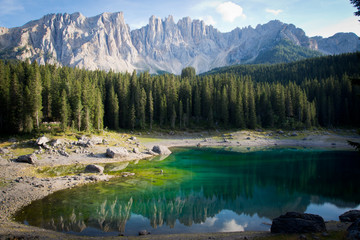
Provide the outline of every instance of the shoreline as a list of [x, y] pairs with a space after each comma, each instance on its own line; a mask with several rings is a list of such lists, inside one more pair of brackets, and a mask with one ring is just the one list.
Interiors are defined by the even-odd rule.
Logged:
[[[134, 134], [136, 141], [129, 141], [131, 135], [123, 134], [120, 141], [112, 139], [109, 145], [97, 145], [89, 148], [90, 153], [71, 153], [69, 157], [58, 155], [44, 154], [40, 155], [38, 162], [35, 166], [23, 163], [11, 162], [7, 159], [1, 158], [5, 155], [0, 155], [0, 181], [0, 201], [0, 239], [11, 237], [20, 237], [42, 239], [89, 239], [93, 237], [81, 237], [25, 225], [14, 221], [12, 217], [18, 210], [36, 200], [41, 199], [57, 191], [95, 182], [106, 181], [116, 176], [101, 174], [81, 174], [65, 176], [51, 177], [38, 176], [35, 172], [38, 167], [49, 167], [79, 164], [90, 164], [132, 161], [152, 157], [146, 151], [155, 145], [162, 145], [168, 147], [195, 147], [199, 146], [210, 147], [234, 147], [248, 151], [272, 147], [293, 147], [304, 148], [353, 151], [352, 147], [347, 144], [346, 140], [360, 141], [360, 137], [353, 132], [318, 132], [310, 131], [284, 132], [241, 131], [226, 133], [203, 131], [205, 132], [189, 133], [185, 132], [178, 134], [168, 133], [170, 134], [140, 135]], [[140, 238], [151, 239], [207, 239], [211, 236], [223, 239], [250, 238], [269, 235], [269, 232], [237, 232], [231, 233], [184, 234], [143, 236]], [[119, 142], [129, 150], [136, 147], [143, 152], [131, 153], [127, 158], [117, 159], [107, 158], [104, 153], [106, 148], [112, 145], [119, 146]], [[132, 239], [138, 237], [122, 237], [122, 239]], [[332, 227], [336, 229], [344, 229], [337, 227]], [[338, 225], [335, 221], [334, 226]]]

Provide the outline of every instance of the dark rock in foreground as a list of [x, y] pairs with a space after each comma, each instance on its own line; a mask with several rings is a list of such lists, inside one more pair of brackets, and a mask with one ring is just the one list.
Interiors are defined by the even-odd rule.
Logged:
[[272, 223], [271, 229], [271, 233], [305, 233], [322, 232], [326, 231], [325, 223], [322, 217], [318, 215], [302, 213], [293, 212], [289, 212], [274, 219]]
[[15, 161], [18, 162], [23, 163], [34, 164], [37, 160], [37, 158], [35, 154], [31, 154], [27, 155], [23, 155], [18, 157]]
[[360, 210], [350, 210], [339, 216], [340, 221], [343, 222], [354, 222], [358, 219], [360, 218]]
[[360, 240], [360, 218], [358, 218], [352, 225], [351, 224], [347, 230], [348, 232], [347, 239], [352, 240]]

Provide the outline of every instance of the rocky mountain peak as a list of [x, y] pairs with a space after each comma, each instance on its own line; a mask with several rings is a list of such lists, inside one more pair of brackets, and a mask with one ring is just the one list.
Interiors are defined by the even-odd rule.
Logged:
[[119, 71], [148, 70], [152, 73], [160, 71], [166, 71], [178, 74], [184, 67], [194, 66], [199, 74], [212, 68], [238, 63], [252, 63], [260, 53], [270, 50], [282, 40], [286, 40], [296, 45], [306, 48], [320, 51], [325, 54], [335, 54], [360, 50], [360, 41], [355, 34], [349, 34], [339, 33], [330, 38], [308, 38], [303, 30], [291, 24], [286, 24], [276, 20], [255, 27], [237, 28], [228, 33], [222, 33], [212, 26], [207, 26], [203, 20], [193, 20], [189, 17], [184, 17], [176, 23], [171, 15], [164, 19], [154, 16], [150, 17], [148, 25], [131, 31], [125, 21], [123, 12], [110, 13], [106, 12], [93, 17], [85, 17], [80, 13], [66, 14], [49, 14], [38, 20], [32, 21], [21, 27], [8, 29], [0, 27], [0, 57], [23, 59], [29, 58], [43, 64], [47, 62], [93, 69], [99, 69]]

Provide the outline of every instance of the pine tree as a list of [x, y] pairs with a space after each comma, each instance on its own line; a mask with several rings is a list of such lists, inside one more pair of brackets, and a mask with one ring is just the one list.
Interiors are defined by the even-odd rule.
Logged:
[[94, 125], [97, 130], [99, 130], [103, 129], [103, 125], [104, 109], [101, 97], [101, 94], [99, 90], [98, 89], [96, 96], [95, 103], [96, 103], [95, 107], [94, 120]]
[[75, 126], [78, 131], [81, 131], [82, 123], [82, 116], [83, 106], [80, 98], [78, 98], [76, 102], [75, 108], [74, 111], [74, 116], [75, 124], [76, 124]]
[[176, 111], [175, 105], [174, 104], [172, 108], [171, 123], [171, 128], [174, 129], [175, 129], [176, 119], [177, 116]]
[[131, 129], [135, 129], [136, 121], [136, 113], [135, 106], [133, 105], [131, 105], [129, 112], [129, 121], [130, 127]]
[[228, 98], [227, 91], [226, 87], [223, 87], [221, 99], [221, 114], [223, 123], [226, 127], [228, 125], [229, 117], [229, 109]]
[[19, 83], [17, 75], [13, 72], [10, 82], [10, 92], [9, 90], [10, 97], [9, 102], [10, 100], [9, 109], [9, 120], [10, 132], [15, 133], [21, 132], [23, 129], [23, 120], [22, 122], [23, 116], [23, 92]]
[[68, 126], [69, 116], [69, 108], [66, 91], [63, 89], [61, 96], [62, 101], [61, 102], [60, 114], [61, 118], [61, 128], [64, 132]]
[[150, 130], [152, 130], [153, 124], [154, 108], [153, 98], [152, 95], [152, 91], [149, 92], [148, 102], [149, 108], [148, 106], [149, 110], [149, 126]]

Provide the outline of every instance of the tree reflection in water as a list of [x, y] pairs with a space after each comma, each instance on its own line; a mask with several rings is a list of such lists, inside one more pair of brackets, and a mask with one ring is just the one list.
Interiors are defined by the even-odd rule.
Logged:
[[[180, 178], [171, 179], [160, 185], [153, 184], [154, 178], [161, 178], [160, 174], [150, 178], [131, 179], [124, 181], [105, 183], [58, 192], [34, 203], [24, 209], [16, 218], [20, 221], [25, 221], [32, 225], [54, 230], [85, 235], [137, 234], [138, 229], [148, 228], [153, 233], [201, 232], [217, 231], [268, 230], [269, 226], [262, 224], [288, 211], [306, 212], [309, 207], [313, 211], [325, 211], [322, 207], [331, 204], [334, 214], [349, 208], [358, 208], [360, 201], [360, 191], [355, 185], [360, 179], [360, 159], [358, 153], [351, 152], [282, 150], [275, 150], [247, 153], [230, 152], [218, 149], [183, 149], [161, 162], [141, 161], [136, 165], [148, 169], [152, 168], [185, 169], [189, 174]], [[327, 218], [338, 218], [330, 213]]]

